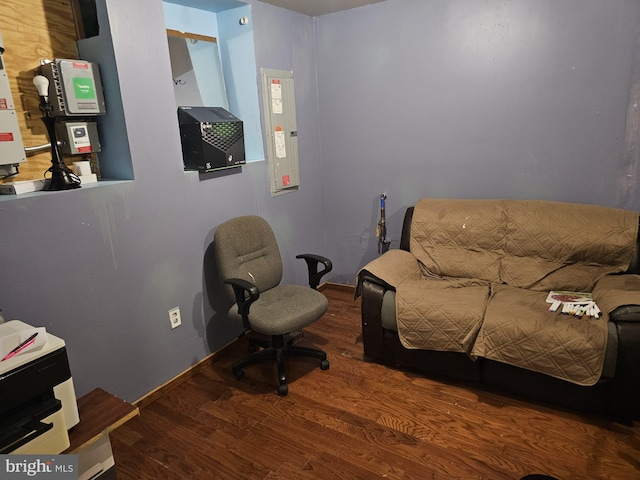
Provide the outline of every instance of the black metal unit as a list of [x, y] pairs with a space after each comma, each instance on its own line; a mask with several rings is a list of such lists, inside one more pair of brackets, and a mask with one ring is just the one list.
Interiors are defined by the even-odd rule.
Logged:
[[229, 168], [238, 167], [246, 163], [243, 128], [243, 122], [222, 107], [193, 107], [183, 106], [178, 108], [178, 116], [181, 136], [184, 166], [185, 170], [195, 170], [202, 173]]

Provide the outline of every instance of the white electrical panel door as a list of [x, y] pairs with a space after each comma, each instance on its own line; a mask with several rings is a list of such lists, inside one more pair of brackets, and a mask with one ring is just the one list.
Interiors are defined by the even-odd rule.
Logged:
[[262, 69], [263, 102], [267, 143], [267, 154], [269, 165], [271, 192], [273, 196], [299, 189], [300, 183], [298, 157], [298, 147], [293, 72], [267, 69]]

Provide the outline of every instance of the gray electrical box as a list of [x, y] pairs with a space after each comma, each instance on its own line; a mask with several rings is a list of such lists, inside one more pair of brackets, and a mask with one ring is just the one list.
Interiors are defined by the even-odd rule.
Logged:
[[26, 156], [23, 143], [9, 81], [5, 68], [3, 59], [4, 45], [0, 34], [0, 178], [7, 176], [18, 174], [18, 164], [26, 161]]
[[14, 175], [17, 171], [18, 164], [26, 161], [26, 156], [17, 117], [15, 110], [4, 110], [0, 109], [0, 178], [4, 176]]
[[53, 116], [79, 116], [98, 115], [106, 113], [106, 108], [100, 74], [98, 65], [87, 61], [67, 59], [57, 59], [41, 66], [41, 73], [50, 81], [49, 92], [49, 100], [53, 107]]
[[96, 153], [101, 151], [101, 146], [99, 140], [97, 126], [96, 122], [78, 122], [60, 121], [56, 123], [56, 132], [60, 145], [60, 149], [63, 154], [72, 155]]
[[272, 195], [277, 195], [291, 191], [298, 190], [300, 183], [298, 153], [298, 135], [296, 119], [295, 96], [293, 72], [267, 69], [262, 69], [263, 101], [267, 142], [267, 153], [269, 164], [271, 191]]

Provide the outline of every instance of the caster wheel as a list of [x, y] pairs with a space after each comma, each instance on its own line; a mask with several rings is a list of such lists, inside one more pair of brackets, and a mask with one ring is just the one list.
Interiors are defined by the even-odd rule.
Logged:
[[243, 369], [233, 369], [233, 374], [236, 380], [238, 380], [242, 379], [245, 375], [245, 373]]
[[322, 360], [321, 363], [321, 370], [328, 370], [330, 366], [329, 361], [327, 360]]
[[278, 395], [281, 396], [286, 396], [288, 393], [288, 388], [287, 384], [280, 384], [278, 387]]

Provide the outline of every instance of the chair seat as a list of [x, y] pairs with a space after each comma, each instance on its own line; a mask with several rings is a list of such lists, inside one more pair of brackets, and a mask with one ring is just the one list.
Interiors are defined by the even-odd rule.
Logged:
[[[251, 305], [248, 318], [253, 331], [266, 335], [280, 335], [301, 329], [313, 323], [328, 310], [328, 301], [322, 293], [308, 287], [296, 285], [280, 285], [259, 294], [259, 299]], [[237, 304], [229, 310], [229, 317], [242, 323], [242, 319], [237, 310]]]

